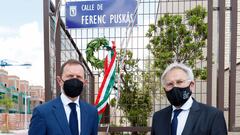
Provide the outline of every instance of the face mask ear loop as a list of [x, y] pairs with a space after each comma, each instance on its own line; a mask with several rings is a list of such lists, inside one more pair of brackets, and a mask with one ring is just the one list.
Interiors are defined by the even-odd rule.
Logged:
[[59, 78], [64, 82], [65, 82], [62, 78], [62, 76]]
[[193, 82], [191, 81], [188, 87], [190, 88], [191, 84], [193, 84]]

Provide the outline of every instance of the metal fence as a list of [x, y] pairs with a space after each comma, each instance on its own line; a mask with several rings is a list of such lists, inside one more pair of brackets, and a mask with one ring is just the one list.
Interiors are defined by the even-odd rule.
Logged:
[[83, 96], [82, 98], [89, 102], [93, 102], [94, 100], [94, 95], [93, 97], [94, 91], [94, 76], [88, 66], [86, 62], [83, 58], [81, 53], [78, 48], [76, 44], [73, 40], [70, 34], [65, 28], [63, 21], [61, 19], [57, 19], [56, 11], [52, 2], [50, 3], [46, 1], [44, 1], [44, 47], [45, 75], [45, 90], [46, 88], [45, 95], [46, 101], [47, 101], [59, 95], [61, 91], [60, 87], [59, 86], [56, 81], [56, 76], [61, 74], [60, 73], [60, 68], [62, 63], [63, 64], [66, 60], [71, 59], [77, 59], [80, 61], [82, 61], [85, 69], [85, 78], [89, 80], [90, 81], [84, 91], [82, 95]]
[[[120, 27], [98, 28], [68, 29], [66, 30], [64, 26], [65, 22], [65, 1], [61, 1], [60, 15], [62, 20], [60, 27], [61, 34], [57, 34], [57, 36], [53, 37], [55, 30], [54, 26], [56, 22], [49, 12], [47, 2], [45, 2], [44, 9], [44, 33], [49, 32], [49, 35], [44, 34], [45, 54], [45, 69], [50, 72], [45, 72], [45, 78], [46, 99], [52, 99], [52, 92], [57, 89], [55, 78], [58, 67], [62, 62], [69, 58], [73, 58], [86, 59], [86, 50], [87, 44], [93, 39], [99, 37], [104, 37], [110, 41], [115, 41], [117, 46], [117, 52], [121, 49], [127, 49], [133, 52], [133, 58], [139, 60], [137, 69], [130, 72], [143, 72], [156, 73], [155, 69], [150, 67], [149, 62], [153, 60], [151, 53], [146, 47], [150, 40], [145, 36], [151, 23], [156, 23], [157, 19], [166, 13], [182, 15], [188, 10], [200, 5], [206, 8], [208, 12], [208, 18], [205, 20], [208, 24], [208, 36], [207, 45], [203, 50], [207, 59], [199, 62], [198, 67], [202, 67], [207, 66], [208, 75], [206, 80], [196, 80], [196, 90], [193, 95], [196, 100], [215, 106], [225, 112], [225, 117], [228, 123], [228, 127], [229, 131], [240, 132], [240, 100], [240, 63], [240, 55], [239, 30], [240, 18], [238, 14], [240, 10], [239, 6], [240, 2], [236, 0], [219, 1], [197, 0], [138, 0], [138, 25], [135, 27]], [[151, 93], [152, 97], [152, 110], [148, 118], [147, 126], [138, 125], [134, 127], [125, 119], [126, 115], [121, 109], [109, 106], [104, 116], [106, 121], [100, 125], [99, 134], [109, 132], [112, 134], [129, 134], [132, 132], [140, 132], [145, 134], [149, 133], [151, 125], [151, 121], [153, 113], [169, 105], [162, 90], [156, 89]], [[98, 88], [100, 87], [103, 75], [103, 71], [92, 67], [90, 63], [85, 63], [88, 70], [87, 76], [90, 81], [90, 85], [87, 89], [84, 97], [92, 104], [96, 97]], [[160, 83], [160, 78], [155, 78], [151, 83], [157, 87]], [[101, 51], [95, 54], [101, 59], [106, 56], [104, 51]], [[55, 8], [51, 4], [51, 11], [54, 12]], [[56, 43], [61, 44], [61, 48], [56, 47]], [[142, 82], [142, 79], [136, 78], [135, 81]], [[129, 30], [133, 31], [129, 35]], [[115, 97], [114, 92], [111, 97]], [[140, 103], [139, 108], [143, 107]], [[56, 4], [60, 0], [56, 0]]]

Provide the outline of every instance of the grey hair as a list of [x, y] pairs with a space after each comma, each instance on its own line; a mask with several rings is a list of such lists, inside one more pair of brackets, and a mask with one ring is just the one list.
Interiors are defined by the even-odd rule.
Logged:
[[182, 63], [175, 62], [171, 64], [164, 70], [164, 71], [161, 77], [161, 83], [163, 86], [166, 82], [165, 81], [166, 74], [172, 70], [178, 68], [176, 69], [180, 69], [184, 71], [184, 73], [185, 71], [187, 75], [189, 80], [193, 81], [194, 79], [194, 75], [192, 69], [188, 66]]

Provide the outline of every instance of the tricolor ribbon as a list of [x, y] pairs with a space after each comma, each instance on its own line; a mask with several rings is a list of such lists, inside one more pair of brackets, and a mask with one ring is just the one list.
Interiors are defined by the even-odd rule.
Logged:
[[104, 64], [104, 77], [100, 87], [98, 93], [95, 103], [96, 106], [98, 110], [99, 117], [99, 121], [100, 121], [105, 110], [108, 102], [109, 97], [113, 88], [115, 80], [116, 66], [116, 56], [117, 56], [115, 43], [116, 42], [112, 41], [113, 46], [112, 47], [105, 59]]

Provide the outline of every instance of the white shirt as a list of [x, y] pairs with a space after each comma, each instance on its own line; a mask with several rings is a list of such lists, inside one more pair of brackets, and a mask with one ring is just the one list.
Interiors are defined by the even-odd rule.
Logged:
[[171, 106], [173, 107], [172, 115], [172, 119], [171, 117], [172, 120], [174, 115], [174, 110], [177, 109], [182, 109], [182, 110], [178, 116], [177, 118], [178, 118], [177, 134], [175, 135], [181, 135], [185, 126], [187, 118], [189, 114], [191, 106], [192, 106], [193, 100], [191, 96], [186, 102], [186, 104], [185, 102], [181, 108], [176, 108], [175, 106]]
[[[69, 105], [67, 104], [74, 102], [68, 98], [63, 92], [60, 96], [61, 99], [64, 107], [65, 112], [68, 122], [69, 122], [70, 115], [71, 109]], [[80, 129], [81, 125], [81, 121], [80, 112], [79, 97], [78, 96], [77, 100], [74, 101], [75, 104], [76, 102], [76, 108], [78, 120], [78, 124], [79, 134], [81, 133], [81, 127]]]

